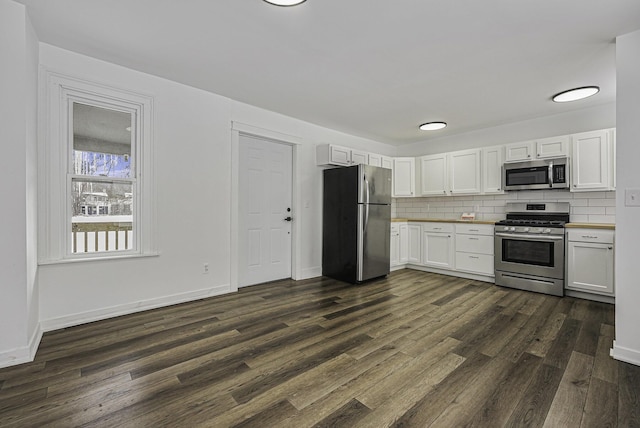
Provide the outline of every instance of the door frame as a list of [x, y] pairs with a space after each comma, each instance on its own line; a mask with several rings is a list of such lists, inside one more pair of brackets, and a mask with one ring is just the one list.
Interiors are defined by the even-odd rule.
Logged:
[[298, 250], [301, 244], [299, 240], [300, 215], [302, 211], [300, 204], [301, 198], [299, 194], [298, 178], [299, 174], [298, 147], [303, 143], [302, 138], [234, 121], [231, 121], [231, 179], [230, 234], [230, 292], [238, 291], [239, 263], [239, 199], [239, 164], [240, 160], [239, 149], [241, 135], [257, 138], [280, 144], [290, 145], [292, 149], [292, 199], [293, 215], [291, 243], [291, 276], [294, 280], [300, 277], [298, 262]]

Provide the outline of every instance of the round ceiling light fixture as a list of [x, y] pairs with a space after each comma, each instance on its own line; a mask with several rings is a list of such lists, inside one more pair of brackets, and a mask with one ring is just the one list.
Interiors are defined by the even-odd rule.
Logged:
[[597, 86], [588, 86], [576, 88], [561, 92], [553, 96], [552, 99], [555, 102], [561, 103], [579, 100], [592, 96], [599, 92], [600, 88]]
[[273, 5], [286, 7], [289, 6], [293, 6], [298, 5], [305, 2], [307, 0], [263, 0], [266, 2]]
[[442, 129], [446, 127], [447, 126], [446, 122], [436, 121], [432, 122], [430, 122], [424, 123], [419, 126], [419, 129], [427, 131], [433, 131]]

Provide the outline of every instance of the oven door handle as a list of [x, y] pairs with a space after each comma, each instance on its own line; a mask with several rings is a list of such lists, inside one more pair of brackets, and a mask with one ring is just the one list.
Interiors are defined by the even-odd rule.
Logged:
[[495, 233], [496, 236], [501, 237], [515, 238], [524, 239], [550, 240], [564, 240], [564, 236], [546, 235], [521, 235], [517, 234], [499, 233]]

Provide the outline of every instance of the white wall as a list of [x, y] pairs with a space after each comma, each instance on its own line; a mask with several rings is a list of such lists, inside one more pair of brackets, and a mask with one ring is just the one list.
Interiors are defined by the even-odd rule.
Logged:
[[35, 254], [36, 207], [35, 202], [36, 146], [36, 111], [37, 41], [26, 15], [24, 6], [7, 0], [0, 0], [0, 56], [2, 63], [0, 70], [0, 141], [3, 151], [0, 161], [0, 170], [3, 178], [0, 182], [0, 193], [3, 202], [0, 217], [3, 228], [0, 243], [0, 283], [1, 287], [0, 308], [0, 365], [29, 361], [33, 352], [31, 345], [38, 342], [37, 327], [38, 300], [35, 286], [37, 265]]
[[640, 325], [640, 265], [638, 261], [638, 251], [640, 243], [640, 207], [625, 207], [625, 189], [640, 189], [640, 170], [637, 165], [640, 160], [640, 55], [640, 30], [617, 38], [616, 46], [617, 66], [617, 153], [616, 246], [615, 270], [616, 280], [616, 336], [613, 352], [615, 358], [640, 365], [640, 335], [637, 330]]
[[39, 59], [39, 42], [27, 14], [26, 19], [26, 94], [25, 99], [27, 106], [26, 119], [26, 235], [27, 283], [28, 328], [31, 351], [34, 352], [41, 335], [39, 327], [39, 292], [37, 278], [37, 246], [38, 242], [37, 207], [38, 161], [37, 143], [38, 117], [38, 81]]
[[425, 141], [398, 147], [398, 156], [416, 156], [432, 154], [512, 143], [601, 129], [612, 128], [616, 126], [616, 103], [598, 105], [570, 112], [505, 124], [452, 136], [439, 138], [435, 137]]
[[[223, 97], [47, 45], [40, 44], [40, 63], [46, 68], [88, 80], [153, 96], [155, 112], [154, 139], [159, 257], [54, 264], [40, 266], [39, 273], [41, 320], [46, 330], [146, 308], [230, 291], [231, 241], [230, 220], [231, 184], [231, 121], [298, 137], [302, 143], [297, 149], [299, 165], [297, 169], [298, 197], [309, 205], [296, 215], [300, 230], [296, 275], [304, 277], [319, 275], [321, 271], [321, 168], [315, 166], [315, 147], [317, 143], [330, 142], [387, 154], [395, 152], [394, 147], [344, 134], [231, 100]], [[202, 265], [210, 262], [210, 274], [202, 274]]]

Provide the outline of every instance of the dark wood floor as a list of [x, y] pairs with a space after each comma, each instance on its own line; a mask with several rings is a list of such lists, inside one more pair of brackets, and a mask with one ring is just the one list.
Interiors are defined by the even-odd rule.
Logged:
[[408, 270], [394, 272], [387, 279], [355, 286], [324, 278], [297, 282], [287, 280], [246, 288], [237, 293], [78, 326], [45, 334], [35, 362], [0, 370], [0, 426], [39, 427], [103, 426], [330, 427], [438, 426], [443, 427], [479, 426], [620, 427], [640, 426], [640, 368], [608, 357], [614, 334], [614, 311], [611, 305], [505, 289], [490, 284]]

